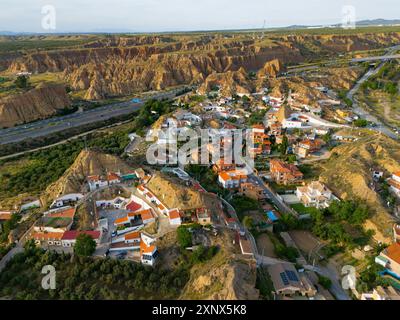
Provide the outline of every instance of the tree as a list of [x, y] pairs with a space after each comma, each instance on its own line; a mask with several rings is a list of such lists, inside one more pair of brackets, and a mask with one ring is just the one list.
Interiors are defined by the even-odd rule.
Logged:
[[82, 233], [83, 234], [79, 234], [76, 240], [76, 242], [74, 246], [74, 253], [78, 256], [90, 256], [95, 252], [96, 248], [96, 243], [94, 239], [89, 235]]
[[321, 275], [318, 275], [318, 283], [323, 287], [326, 289], [329, 289], [331, 287], [332, 283], [332, 281], [328, 278]]
[[254, 224], [253, 218], [249, 216], [245, 216], [242, 221], [244, 226], [248, 229], [252, 229]]
[[27, 88], [28, 84], [28, 78], [26, 76], [22, 75], [21, 75], [19, 76], [18, 76], [14, 83], [15, 83], [16, 87], [19, 88]]
[[358, 119], [354, 121], [354, 125], [358, 127], [366, 127], [368, 125], [368, 121], [364, 119]]
[[188, 229], [184, 226], [179, 226], [177, 230], [177, 239], [179, 244], [182, 249], [184, 249], [191, 246], [192, 244], [192, 239], [191, 234]]
[[282, 144], [281, 142], [280, 149], [281, 155], [286, 155], [289, 144], [288, 139], [286, 135], [284, 135], [282, 139]]

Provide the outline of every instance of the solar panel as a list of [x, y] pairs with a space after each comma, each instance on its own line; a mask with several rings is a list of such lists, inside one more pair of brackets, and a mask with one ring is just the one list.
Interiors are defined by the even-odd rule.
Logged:
[[281, 278], [283, 283], [285, 284], [283, 285], [289, 285], [289, 282], [285, 273], [283, 272], [281, 273], [280, 274]]
[[298, 282], [299, 280], [295, 272], [293, 271], [286, 271], [286, 273], [290, 281], [294, 281]]

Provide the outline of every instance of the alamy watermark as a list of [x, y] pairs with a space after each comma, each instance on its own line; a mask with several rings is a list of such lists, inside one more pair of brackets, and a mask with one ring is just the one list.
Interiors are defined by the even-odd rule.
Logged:
[[56, 289], [56, 270], [54, 266], [50, 265], [47, 265], [42, 268], [41, 273], [45, 275], [42, 279], [41, 284], [42, 288], [45, 290], [52, 290]]
[[41, 20], [41, 25], [42, 29], [47, 31], [56, 30], [56, 8], [52, 5], [46, 5], [41, 8], [41, 13], [43, 16]]
[[344, 29], [355, 29], [356, 27], [356, 10], [354, 6], [350, 5], [347, 5], [342, 7], [342, 20], [341, 27]]
[[356, 270], [353, 266], [349, 265], [344, 265], [341, 271], [342, 276], [342, 282], [341, 284], [343, 289], [348, 290], [352, 290], [356, 289]]
[[253, 131], [250, 129], [243, 130], [239, 129], [200, 129], [196, 130], [188, 128], [169, 128], [167, 129], [158, 129], [149, 131], [146, 136], [146, 142], [153, 142], [147, 149], [146, 157], [149, 164], [156, 165], [180, 165], [195, 164], [208, 165], [214, 163], [222, 159], [225, 164], [245, 165], [249, 168], [254, 168], [254, 142]]

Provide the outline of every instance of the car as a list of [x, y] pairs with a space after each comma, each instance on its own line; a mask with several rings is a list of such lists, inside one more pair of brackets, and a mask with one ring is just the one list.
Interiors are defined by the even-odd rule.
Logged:
[[111, 235], [112, 235], [112, 237], [118, 236], [117, 235], [117, 231], [113, 231]]

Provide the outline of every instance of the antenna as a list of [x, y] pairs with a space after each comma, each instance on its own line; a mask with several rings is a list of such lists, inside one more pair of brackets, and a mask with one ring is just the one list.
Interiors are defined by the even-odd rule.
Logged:
[[262, 34], [261, 38], [262, 40], [265, 36], [265, 31], [266, 21], [264, 18], [262, 30]]

